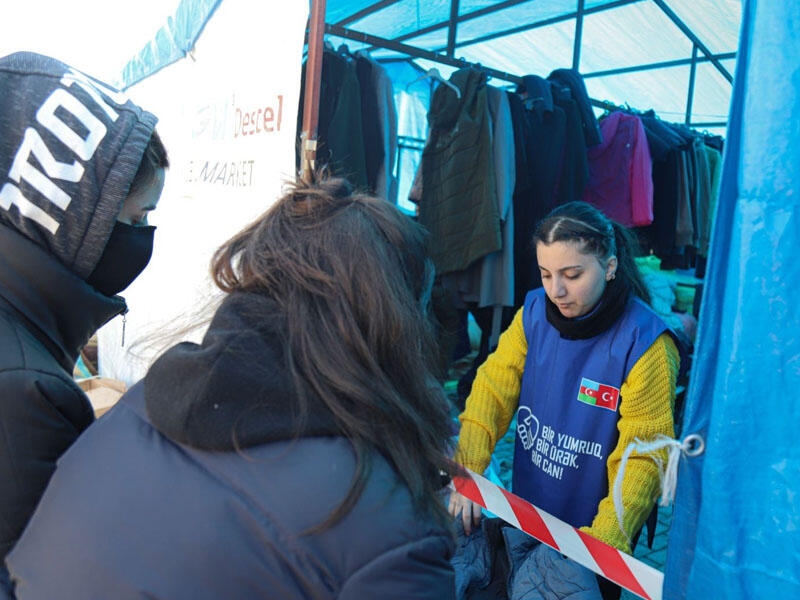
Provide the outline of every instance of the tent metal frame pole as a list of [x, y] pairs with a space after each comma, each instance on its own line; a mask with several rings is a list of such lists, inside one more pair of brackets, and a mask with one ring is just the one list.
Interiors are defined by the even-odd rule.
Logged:
[[514, 83], [520, 83], [522, 79], [520, 76], [490, 68], [463, 60], [450, 57], [391, 40], [386, 39], [330, 24], [326, 24], [325, 32], [332, 35], [360, 42], [378, 48], [384, 48], [405, 54], [412, 57], [424, 59], [459, 68], [473, 66], [480, 69], [490, 76]]
[[732, 84], [733, 77], [723, 65], [716, 59], [714, 55], [702, 42], [694, 33], [663, 0], [652, 0], [692, 42], [712, 63], [728, 82]]
[[302, 130], [300, 142], [301, 146], [300, 175], [303, 180], [310, 181], [315, 167], [318, 129], [322, 63], [323, 57], [323, 38], [325, 27], [326, 0], [312, 0], [311, 10], [309, 19], [308, 52], [306, 66]]
[[698, 49], [696, 45], [693, 45], [692, 58], [690, 69], [688, 86], [685, 123], [688, 125], [691, 121], [694, 91], [696, 79], [697, 61]]
[[362, 10], [353, 14], [349, 17], [338, 22], [336, 24], [340, 26], [345, 27], [351, 23], [355, 22], [372, 14], [399, 2], [402, 0], [383, 0], [373, 4]]
[[[673, 67], [690, 65], [693, 59], [689, 58], [687, 59], [678, 59], [628, 67], [583, 73], [581, 74], [584, 79], [596, 77], [602, 77], [642, 71]], [[715, 57], [720, 60], [735, 59], [736, 53], [715, 54]], [[711, 62], [709, 58], [702, 56], [697, 56], [695, 63]]]
[[[527, 3], [533, 0], [505, 0], [507, 1], [488, 7], [482, 8], [458, 17], [459, 24], [460, 23], [489, 14], [493, 13], [500, 10], [518, 5]], [[396, 37], [393, 40], [401, 42], [411, 38], [437, 31], [449, 25], [449, 22], [439, 22], [415, 31], [412, 33]]]
[[574, 71], [579, 71], [580, 60], [581, 55], [583, 20], [585, 5], [584, 0], [578, 0], [577, 3], [576, 22], [574, 42], [572, 67]]
[[[568, 13], [529, 24], [487, 36], [490, 39], [524, 31], [576, 18], [576, 13]], [[498, 4], [473, 11], [458, 17], [458, 22], [462, 23], [507, 8], [533, 1], [534, 0], [509, 0]], [[604, 5], [584, 9], [584, 15], [592, 14], [646, 0], [617, 0]], [[393, 39], [397, 41], [403, 41], [439, 30], [449, 25], [445, 22], [440, 22]], [[477, 41], [475, 39], [461, 45], [468, 45]], [[482, 37], [478, 41], [486, 41], [487, 37]]]
[[456, 37], [458, 24], [459, 6], [459, 0], [451, 0], [450, 13], [450, 20], [449, 22], [446, 54], [450, 57], [454, 57], [456, 42]]
[[[476, 38], [472, 38], [457, 45], [457, 47], [462, 47], [493, 40], [497, 38], [528, 31], [553, 24], [571, 20], [577, 18], [577, 13], [570, 13], [554, 17], [486, 35]], [[643, 1], [644, 0], [617, 0], [604, 5], [590, 8], [585, 8], [583, 12], [584, 16], [601, 12]], [[398, 37], [397, 40], [403, 40], [440, 29], [445, 25], [439, 24], [428, 27], [423, 30], [416, 31], [412, 34]], [[460, 17], [459, 21], [462, 22], [479, 15], [476, 14], [480, 11], [474, 11], [476, 12]]]
[[693, 128], [697, 128], [720, 127], [727, 127], [727, 122], [722, 122], [719, 121], [715, 122], [696, 122], [688, 123], [687, 125]]

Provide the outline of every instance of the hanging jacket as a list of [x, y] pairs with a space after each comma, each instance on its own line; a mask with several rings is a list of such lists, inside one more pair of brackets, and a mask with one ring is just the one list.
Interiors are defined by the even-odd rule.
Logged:
[[477, 308], [492, 307], [513, 306], [514, 298], [513, 280], [514, 276], [513, 263], [513, 212], [512, 201], [515, 182], [514, 147], [513, 131], [508, 96], [506, 92], [492, 86], [486, 86], [492, 129], [492, 159], [495, 169], [496, 195], [501, 223], [503, 241], [501, 250], [487, 255], [473, 262], [467, 270], [454, 272], [441, 278], [443, 285], [452, 291], [457, 300], [468, 305], [477, 303]]
[[[348, 179], [353, 186], [364, 191], [368, 191], [368, 177], [364, 137], [360, 86], [355, 67], [347, 50], [343, 46], [339, 52], [325, 46], [322, 59], [317, 139], [319, 143], [316, 155], [316, 164], [328, 166], [334, 174]], [[302, 68], [297, 127], [298, 135], [302, 133], [304, 111], [306, 69]], [[297, 165], [302, 164], [298, 146]]]
[[450, 81], [462, 91], [460, 99], [448, 86], [440, 85], [434, 93], [429, 114], [430, 133], [422, 156], [423, 178], [422, 196], [419, 201], [419, 222], [431, 232], [429, 252], [438, 274], [464, 270], [481, 257], [501, 249], [502, 244], [491, 140], [491, 127], [487, 99], [486, 74], [472, 67], [454, 72]]
[[0, 58], [0, 390], [0, 563], [21, 534], [62, 453], [94, 419], [90, 403], [71, 377], [80, 350], [100, 326], [126, 309], [122, 297], [105, 297], [84, 282], [98, 263], [156, 123], [156, 118], [125, 99], [121, 94], [55, 60], [25, 51]]
[[602, 143], [588, 150], [590, 178], [583, 195], [583, 200], [595, 206], [616, 222], [629, 227], [650, 225], [653, 221], [653, 194], [652, 161], [644, 127], [639, 117], [616, 110], [601, 121]]
[[573, 97], [573, 92], [568, 86], [533, 75], [525, 75], [518, 90], [525, 96], [524, 100], [516, 94], [512, 94], [511, 108], [517, 156], [516, 169], [518, 183], [515, 187], [513, 204], [514, 224], [513, 248], [514, 274], [514, 307], [521, 307], [528, 291], [541, 286], [541, 277], [536, 258], [532, 237], [538, 222], [557, 206], [581, 198], [589, 176], [585, 135], [579, 104]]
[[363, 493], [350, 513], [330, 528], [314, 531], [343, 499], [354, 477], [354, 452], [326, 405], [316, 397], [308, 398], [309, 416], [301, 425], [296, 418], [297, 403], [285, 356], [286, 324], [270, 299], [256, 294], [235, 293], [227, 297], [214, 317], [201, 344], [184, 342], [163, 353], [144, 377], [66, 453], [29, 527], [7, 561], [19, 599], [147, 598], [236, 599], [445, 599], [454, 597], [453, 573], [449, 561], [455, 544], [450, 530], [413, 511], [409, 492], [389, 463], [376, 451], [371, 454], [372, 465]]
[[579, 108], [581, 128], [584, 135], [586, 148], [590, 148], [600, 144], [603, 138], [583, 78], [577, 70], [562, 68], [552, 71], [548, 76], [548, 80], [564, 85], [570, 90], [572, 98]]

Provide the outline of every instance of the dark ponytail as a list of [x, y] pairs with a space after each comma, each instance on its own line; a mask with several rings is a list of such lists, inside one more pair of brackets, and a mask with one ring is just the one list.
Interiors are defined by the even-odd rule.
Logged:
[[649, 305], [651, 301], [650, 294], [635, 261], [638, 247], [638, 243], [630, 230], [618, 223], [611, 221], [614, 231], [616, 247], [616, 253], [618, 264], [616, 275], [619, 282], [629, 287], [631, 291]]

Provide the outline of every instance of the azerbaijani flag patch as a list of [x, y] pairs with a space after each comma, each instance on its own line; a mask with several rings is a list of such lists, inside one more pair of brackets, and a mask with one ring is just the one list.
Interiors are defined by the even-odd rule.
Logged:
[[592, 405], [616, 411], [618, 405], [619, 395], [619, 389], [612, 386], [599, 383], [586, 378], [582, 378], [577, 400]]

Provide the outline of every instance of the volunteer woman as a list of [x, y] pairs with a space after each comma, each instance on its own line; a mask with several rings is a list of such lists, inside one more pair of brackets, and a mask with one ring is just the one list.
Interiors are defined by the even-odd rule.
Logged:
[[[624, 551], [631, 552], [631, 540], [652, 509], [659, 482], [658, 466], [652, 457], [633, 454], [626, 465], [622, 485], [623, 520], [619, 524], [613, 500], [613, 487], [625, 448], [635, 439], [649, 440], [660, 434], [673, 437], [673, 405], [680, 359], [677, 346], [665, 323], [647, 306], [648, 294], [635, 266], [630, 232], [584, 202], [572, 202], [556, 208], [537, 227], [534, 238], [543, 288], [530, 291], [509, 328], [502, 334], [497, 348], [480, 367], [460, 419], [461, 425], [456, 460], [479, 474], [487, 468], [495, 446], [516, 415], [517, 427], [512, 479], [513, 492], [551, 514]], [[467, 533], [480, 521], [480, 507], [455, 492], [448, 505], [452, 515], [460, 518]]]

